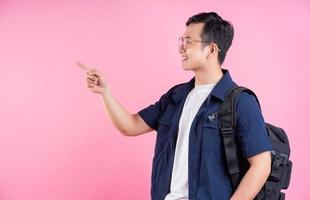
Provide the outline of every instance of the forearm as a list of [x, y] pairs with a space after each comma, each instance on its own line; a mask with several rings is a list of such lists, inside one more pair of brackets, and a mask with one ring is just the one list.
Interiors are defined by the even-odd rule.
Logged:
[[230, 200], [251, 200], [255, 198], [255, 197], [261, 189], [266, 181], [270, 173], [270, 165], [267, 163], [263, 164], [259, 164], [251, 166], [246, 173], [242, 179], [234, 194], [233, 195]]
[[114, 125], [122, 134], [126, 134], [126, 133], [130, 126], [133, 122], [133, 118], [131, 114], [122, 106], [112, 94], [111, 90], [110, 89], [108, 85], [104, 90], [103, 94], [99, 96], [102, 99], [104, 108], [105, 108], [107, 114]]

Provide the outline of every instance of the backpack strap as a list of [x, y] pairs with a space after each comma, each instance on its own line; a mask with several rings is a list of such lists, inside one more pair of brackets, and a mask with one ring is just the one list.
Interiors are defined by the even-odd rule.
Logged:
[[259, 101], [254, 92], [247, 88], [238, 85], [232, 87], [227, 93], [224, 101], [222, 105], [218, 114], [219, 126], [222, 136], [225, 153], [226, 158], [226, 162], [231, 179], [234, 192], [239, 184], [240, 180], [240, 172], [239, 159], [237, 151], [237, 145], [235, 140], [236, 118], [236, 98], [242, 91], [246, 91], [250, 94], [254, 95], [260, 107]]

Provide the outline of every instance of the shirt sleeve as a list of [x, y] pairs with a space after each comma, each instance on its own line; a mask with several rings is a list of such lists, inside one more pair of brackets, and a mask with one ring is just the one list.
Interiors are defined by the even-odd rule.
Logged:
[[169, 97], [170, 89], [169, 91], [162, 95], [159, 100], [152, 104], [140, 110], [138, 113], [140, 116], [146, 123], [149, 126], [153, 129], [157, 131], [158, 127], [158, 120], [163, 110], [167, 106]]
[[268, 135], [263, 116], [255, 97], [245, 92], [241, 92], [238, 98], [239, 98], [236, 109], [237, 115], [237, 123], [236, 132], [237, 142], [241, 145], [241, 149], [243, 153], [243, 158], [248, 158], [255, 155], [265, 151], [271, 151], [272, 147], [271, 142]]

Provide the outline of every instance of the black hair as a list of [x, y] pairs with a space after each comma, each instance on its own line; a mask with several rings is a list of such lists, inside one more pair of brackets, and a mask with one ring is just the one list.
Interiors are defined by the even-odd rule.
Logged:
[[234, 34], [234, 30], [233, 26], [230, 22], [223, 19], [216, 13], [214, 12], [209, 12], [207, 13], [203, 12], [190, 17], [186, 23], [186, 27], [193, 23], [204, 23], [204, 25], [202, 31], [200, 35], [202, 40], [215, 43], [221, 51], [218, 52], [218, 60], [221, 66], [223, 62], [224, 62], [226, 54], [230, 46], [231, 46]]

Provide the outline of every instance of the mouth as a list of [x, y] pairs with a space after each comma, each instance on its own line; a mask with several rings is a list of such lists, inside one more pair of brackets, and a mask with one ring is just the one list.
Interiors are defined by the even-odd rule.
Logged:
[[188, 56], [186, 55], [182, 55], [181, 58], [182, 61], [184, 61], [188, 59]]

